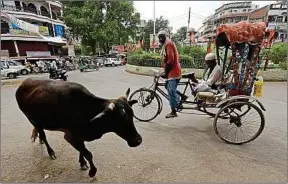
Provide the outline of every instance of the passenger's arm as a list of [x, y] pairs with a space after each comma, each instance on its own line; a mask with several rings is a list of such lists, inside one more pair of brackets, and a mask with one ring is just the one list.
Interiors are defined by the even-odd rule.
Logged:
[[219, 68], [218, 67], [216, 71], [212, 71], [212, 72], [209, 77], [207, 81], [206, 82], [207, 85], [211, 86], [216, 83], [216, 82], [221, 76], [222, 72], [223, 71]]

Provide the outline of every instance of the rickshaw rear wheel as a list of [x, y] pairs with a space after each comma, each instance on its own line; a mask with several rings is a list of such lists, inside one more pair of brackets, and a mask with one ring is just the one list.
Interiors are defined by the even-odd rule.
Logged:
[[[220, 109], [216, 115], [214, 121], [213, 125], [216, 135], [223, 141], [229, 144], [240, 145], [248, 143], [254, 140], [258, 137], [259, 137], [263, 130], [265, 125], [265, 120], [264, 115], [260, 108], [254, 104], [249, 102], [245, 102], [241, 101], [243, 102], [236, 102], [230, 103]], [[256, 121], [254, 121], [255, 117], [259, 117], [260, 121], [258, 131], [257, 129], [255, 132], [247, 129], [252, 128], [257, 127], [252, 125], [252, 123]], [[230, 126], [230, 132], [225, 131], [225, 132], [221, 131], [221, 125], [220, 121], [223, 120], [227, 120], [230, 122], [225, 127], [227, 130]], [[244, 138], [244, 131], [247, 134], [253, 133], [252, 134], [250, 138], [244, 140], [238, 141], [238, 132], [243, 133], [240, 137]], [[232, 131], [236, 135], [234, 136], [234, 140], [228, 138]], [[229, 113], [224, 117], [220, 115], [224, 112], [224, 111], [228, 111]], [[247, 113], [255, 111], [255, 115], [253, 116], [252, 116]], [[245, 110], [242, 112], [244, 106], [247, 106], [248, 110]], [[250, 122], [243, 122], [247, 120]], [[236, 113], [239, 112], [240, 110], [240, 113]], [[228, 137], [224, 136], [227, 135]], [[248, 115], [247, 117], [245, 116]]]

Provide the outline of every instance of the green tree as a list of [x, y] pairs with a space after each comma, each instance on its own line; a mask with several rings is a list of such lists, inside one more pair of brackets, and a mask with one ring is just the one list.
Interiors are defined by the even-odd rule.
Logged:
[[[144, 47], [145, 49], [149, 49], [150, 47], [150, 34], [153, 34], [154, 32], [154, 21], [152, 20], [148, 20], [148, 21], [145, 27], [144, 28], [144, 33], [145, 31], [144, 38]], [[159, 31], [163, 29], [168, 28], [169, 24], [169, 22], [168, 20], [163, 18], [163, 16], [159, 17], [161, 18], [156, 18], [155, 25], [155, 30], [156, 36]]]
[[64, 20], [66, 24], [70, 29], [70, 31], [74, 37], [81, 38], [82, 44], [90, 47], [94, 55], [98, 46], [106, 53], [108, 53], [112, 45], [121, 43], [123, 44], [127, 42], [130, 35], [135, 39], [137, 26], [140, 22], [140, 14], [135, 11], [133, 4], [133, 2], [125, 1], [85, 1], [81, 2], [77, 1], [70, 1], [64, 3]]
[[187, 31], [187, 27], [184, 26], [182, 27], [181, 28], [177, 30], [176, 34], [173, 35], [172, 39], [175, 43], [182, 42], [186, 39]]

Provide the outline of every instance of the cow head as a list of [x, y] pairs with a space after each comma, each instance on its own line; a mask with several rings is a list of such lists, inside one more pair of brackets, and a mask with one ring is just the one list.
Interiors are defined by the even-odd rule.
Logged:
[[129, 101], [127, 99], [129, 95], [130, 91], [130, 87], [126, 92], [126, 96], [119, 97], [118, 99], [113, 99], [115, 100], [110, 101], [103, 113], [101, 113], [102, 115], [106, 117], [109, 122], [109, 131], [116, 133], [116, 134], [122, 138], [127, 141], [128, 145], [131, 147], [135, 147], [139, 146], [142, 142], [142, 137], [138, 133], [135, 127], [133, 118], [134, 114], [132, 107], [132, 105], [138, 102], [137, 100], [133, 100]]
[[113, 123], [115, 127], [114, 132], [119, 136], [125, 140], [126, 140], [128, 144], [130, 147], [134, 147], [139, 146], [142, 142], [142, 138], [138, 133], [135, 127], [133, 118], [134, 114], [132, 107], [132, 105], [133, 105], [138, 102], [137, 100], [133, 100], [129, 101], [127, 99], [129, 95], [130, 91], [130, 87], [126, 93], [126, 97], [121, 97], [115, 100], [108, 105], [108, 108], [113, 112], [114, 116], [114, 122], [111, 123]]

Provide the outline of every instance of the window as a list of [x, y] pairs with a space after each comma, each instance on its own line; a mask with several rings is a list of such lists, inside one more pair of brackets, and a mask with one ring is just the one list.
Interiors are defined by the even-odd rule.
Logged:
[[285, 16], [284, 22], [287, 23], [287, 16]]
[[248, 9], [248, 12], [252, 11], [250, 10], [252, 9]]
[[276, 22], [283, 22], [283, 16], [279, 16], [276, 18]]
[[272, 9], [280, 9], [281, 5], [282, 4], [273, 4], [269, 7]]
[[33, 13], [36, 14], [38, 13], [37, 10], [36, 6], [34, 4], [30, 3], [29, 3], [27, 7], [27, 9], [28, 11]]
[[276, 17], [274, 16], [268, 16], [268, 22], [275, 22], [276, 21]]
[[22, 2], [22, 6], [24, 11], [28, 10], [27, 9], [27, 7], [25, 3], [26, 2]]
[[282, 9], [287, 9], [287, 4], [282, 4], [281, 10]]
[[236, 11], [238, 10], [234, 10], [234, 13], [238, 12]]
[[19, 1], [14, 1], [16, 8], [16, 10], [21, 10], [21, 5]]
[[243, 12], [246, 12], [246, 9], [243, 9]]
[[9, 66], [18, 66], [18, 64], [16, 62], [12, 61], [8, 61]]
[[9, 24], [6, 22], [2, 20], [1, 21], [1, 34], [5, 34], [9, 33]]
[[5, 61], [1, 61], [1, 70], [3, 68], [4, 69], [8, 69], [9, 67], [6, 63]]

